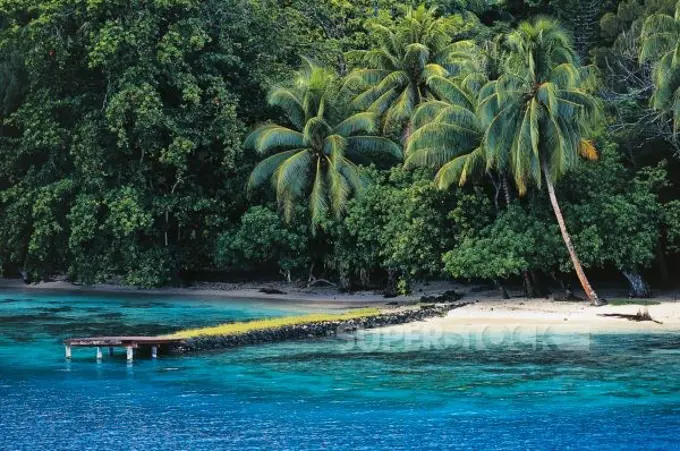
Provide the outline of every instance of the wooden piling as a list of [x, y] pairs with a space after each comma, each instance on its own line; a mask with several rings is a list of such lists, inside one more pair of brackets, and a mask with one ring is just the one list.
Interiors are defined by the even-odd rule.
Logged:
[[66, 358], [70, 360], [72, 347], [92, 347], [96, 348], [97, 361], [102, 360], [103, 352], [103, 348], [108, 348], [109, 355], [112, 356], [114, 351], [114, 347], [126, 348], [126, 356], [128, 362], [132, 362], [134, 358], [135, 349], [142, 348], [151, 348], [151, 358], [157, 359], [159, 348], [164, 345], [166, 346], [178, 343], [182, 341], [181, 339], [164, 336], [151, 337], [141, 336], [112, 336], [107, 337], [71, 338], [64, 340]]

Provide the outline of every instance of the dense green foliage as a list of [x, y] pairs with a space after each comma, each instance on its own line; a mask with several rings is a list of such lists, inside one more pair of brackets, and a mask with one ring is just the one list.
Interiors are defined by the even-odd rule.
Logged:
[[35, 281], [64, 274], [79, 284], [115, 280], [140, 287], [176, 284], [206, 272], [257, 271], [293, 280], [327, 279], [345, 288], [387, 287], [389, 292], [406, 292], [416, 279], [454, 278], [521, 283], [530, 295], [574, 283], [574, 273], [588, 287], [582, 266], [594, 281], [628, 280], [635, 295], [648, 295], [642, 276], [654, 274], [653, 285], [660, 284], [680, 252], [680, 198], [676, 168], [680, 154], [680, 4], [675, 0], [434, 0], [413, 3], [394, 0], [206, 0], [0, 0], [0, 268], [6, 277], [23, 273]]

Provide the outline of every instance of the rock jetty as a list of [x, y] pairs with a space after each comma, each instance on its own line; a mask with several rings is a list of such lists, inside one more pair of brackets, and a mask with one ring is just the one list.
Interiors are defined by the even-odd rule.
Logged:
[[260, 329], [238, 334], [201, 336], [188, 338], [170, 346], [170, 352], [178, 354], [232, 348], [242, 346], [285, 341], [331, 337], [364, 329], [372, 329], [421, 321], [431, 318], [444, 316], [452, 310], [468, 304], [459, 303], [437, 303], [437, 304], [402, 307], [391, 309], [385, 309], [383, 313], [376, 315], [344, 320], [323, 321], [266, 329]]

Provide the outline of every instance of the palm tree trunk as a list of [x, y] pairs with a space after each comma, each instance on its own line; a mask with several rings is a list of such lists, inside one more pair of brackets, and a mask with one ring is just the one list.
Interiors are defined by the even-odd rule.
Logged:
[[503, 172], [501, 175], [501, 180], [502, 188], [506, 203], [507, 206], [510, 206], [512, 199], [509, 185], [508, 180], [505, 174]]
[[556, 195], [554, 187], [545, 163], [542, 164], [551, 204], [553, 208], [561, 233], [577, 275], [582, 287], [584, 290], [588, 299], [593, 305], [598, 306], [604, 305], [600, 300], [586, 276], [571, 240], [571, 238], [566, 226]]

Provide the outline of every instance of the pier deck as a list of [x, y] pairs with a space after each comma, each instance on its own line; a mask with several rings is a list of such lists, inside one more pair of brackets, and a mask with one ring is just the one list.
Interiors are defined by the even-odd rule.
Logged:
[[96, 347], [96, 360], [102, 360], [102, 347], [109, 347], [109, 355], [113, 355], [113, 351], [115, 347], [122, 347], [126, 348], [128, 361], [132, 361], [134, 357], [134, 350], [143, 347], [150, 347], [152, 358], [156, 359], [159, 346], [181, 342], [181, 339], [160, 336], [156, 337], [140, 336], [113, 336], [109, 337], [98, 337], [76, 338], [64, 340], [65, 352], [66, 359], [71, 359], [73, 347]]

